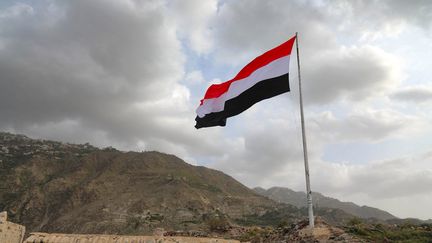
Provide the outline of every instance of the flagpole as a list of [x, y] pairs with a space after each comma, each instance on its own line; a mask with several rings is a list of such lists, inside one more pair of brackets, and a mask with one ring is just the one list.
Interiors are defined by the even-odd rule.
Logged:
[[306, 183], [307, 203], [308, 207], [309, 225], [310, 228], [314, 228], [314, 215], [313, 213], [312, 194], [310, 186], [310, 182], [309, 169], [308, 161], [307, 146], [305, 128], [304, 120], [303, 103], [301, 85], [300, 62], [299, 56], [298, 39], [298, 34], [296, 31], [296, 42], [297, 60], [298, 72], [299, 88], [300, 110], [301, 119], [302, 135], [303, 148], [304, 160], [305, 171]]

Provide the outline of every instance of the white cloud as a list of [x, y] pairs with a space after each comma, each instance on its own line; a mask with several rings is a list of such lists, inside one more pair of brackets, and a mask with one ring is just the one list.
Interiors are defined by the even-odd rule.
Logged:
[[[326, 1], [323, 7], [340, 31], [348, 35], [360, 37], [364, 41], [373, 41], [378, 39], [390, 37], [391, 38], [399, 36], [405, 28], [421, 27], [428, 32], [432, 23], [431, 13], [432, 9], [432, 5], [430, 1], [420, 0], [411, 1], [397, 0], [386, 0], [373, 2], [362, 0], [357, 1], [340, 0], [336, 1]], [[345, 21], [340, 21], [342, 19]]]
[[405, 87], [395, 92], [391, 95], [391, 98], [398, 100], [417, 103], [423, 103], [432, 101], [432, 86], [420, 85], [417, 86]]
[[[322, 105], [336, 100], [345, 99], [357, 101], [367, 99], [374, 96], [381, 95], [390, 87], [397, 85], [403, 78], [403, 64], [402, 59], [375, 46], [369, 45], [341, 45], [329, 23], [331, 22], [328, 10], [308, 2], [294, 2], [278, 1], [274, 2], [258, 1], [237, 1], [223, 3], [217, 16], [219, 21], [215, 26], [215, 30], [217, 43], [215, 53], [217, 59], [221, 62], [232, 63], [238, 65], [244, 65], [252, 58], [251, 54], [256, 55], [280, 43], [293, 35], [297, 29], [300, 33], [300, 50], [305, 90], [307, 104]], [[292, 67], [293, 75], [297, 71]], [[258, 21], [255, 16], [260, 16]]]
[[[429, 186], [432, 183], [431, 152], [419, 156], [407, 157], [391, 160], [370, 162], [363, 165], [331, 164], [320, 162], [313, 164], [311, 174], [314, 190], [345, 200], [353, 200], [359, 203], [378, 207], [389, 210], [397, 216], [404, 217], [415, 217], [426, 219], [431, 216], [427, 213], [416, 210], [415, 198], [423, 198], [425, 206], [432, 203], [432, 193]], [[407, 204], [401, 206], [399, 199], [404, 200]]]
[[200, 54], [205, 54], [211, 51], [213, 44], [213, 36], [209, 26], [217, 10], [217, 0], [211, 0], [205, 1], [197, 0], [187, 0], [183, 1], [171, 1], [169, 7], [170, 13], [172, 20], [177, 26], [177, 30], [181, 38], [186, 38], [189, 48]]
[[3, 10], [0, 9], [0, 21], [4, 21], [4, 19], [15, 18], [25, 15], [31, 15], [34, 13], [34, 9], [30, 5], [22, 3], [15, 3], [15, 4]]
[[402, 63], [399, 58], [373, 46], [353, 46], [351, 47], [341, 47], [337, 49], [327, 49], [310, 56], [303, 63], [305, 92], [307, 95], [306, 103], [319, 105], [338, 100], [345, 99], [353, 101], [363, 101], [367, 99], [381, 95], [389, 89], [399, 84], [403, 77], [402, 72]]
[[[313, 134], [310, 136], [317, 137], [321, 137], [327, 143], [338, 143], [350, 141], [360, 141], [365, 140], [369, 142], [378, 142], [385, 139], [401, 137], [408, 135], [413, 136], [423, 131], [427, 128], [427, 124], [424, 124], [421, 119], [391, 110], [377, 110], [365, 109], [363, 110], [355, 110], [348, 114], [342, 118], [336, 118], [332, 112], [324, 112], [310, 117], [310, 125]], [[320, 134], [317, 136], [313, 135], [315, 134]]]
[[324, 25], [325, 17], [319, 7], [310, 2], [289, 2], [280, 0], [274, 1], [260, 1], [256, 0], [248, 1], [240, 1], [224, 2], [219, 9], [217, 16], [217, 20], [213, 26], [216, 40], [215, 49], [216, 58], [221, 62], [233, 64], [244, 64], [258, 54], [285, 41], [294, 35], [297, 30], [300, 34], [301, 44], [304, 50], [313, 52], [322, 48], [327, 48], [335, 45], [335, 40], [329, 28]]
[[187, 84], [192, 85], [194, 85], [201, 84], [205, 82], [205, 80], [203, 76], [201, 71], [197, 70], [192, 70], [194, 71], [188, 72], [185, 76], [184, 80]]

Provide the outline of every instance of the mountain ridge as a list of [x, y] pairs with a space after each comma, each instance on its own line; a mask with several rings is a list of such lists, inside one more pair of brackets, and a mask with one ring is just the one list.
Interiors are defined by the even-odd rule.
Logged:
[[[210, 223], [218, 222], [227, 225], [234, 223], [246, 223], [251, 220], [258, 224], [277, 223], [283, 217], [294, 220], [304, 218], [304, 213], [290, 205], [280, 204], [257, 194], [231, 177], [219, 171], [201, 166], [193, 166], [175, 156], [154, 151], [148, 152], [122, 152], [111, 148], [99, 149], [90, 145], [67, 144], [53, 141], [32, 139], [25, 136], [0, 132], [0, 210], [8, 211], [11, 219], [15, 222], [23, 224], [31, 231], [97, 233], [131, 234], [136, 233], [148, 233], [158, 227], [174, 230], [186, 229], [191, 230], [208, 227]], [[280, 215], [278, 220], [269, 221], [268, 214]]]
[[[29, 232], [36, 231], [67, 233], [113, 234], [135, 235], [152, 233], [155, 229], [162, 228], [169, 231], [207, 232], [214, 230], [220, 232], [237, 227], [253, 230], [254, 227], [271, 227], [275, 229], [281, 226], [293, 225], [307, 218], [307, 209], [284, 203], [279, 203], [261, 195], [220, 171], [200, 166], [191, 165], [176, 156], [155, 151], [139, 152], [131, 152], [119, 151], [111, 147], [101, 149], [88, 144], [72, 144], [46, 140], [32, 139], [22, 135], [0, 132], [0, 211], [4, 210], [8, 212], [11, 221], [25, 225]], [[325, 222], [336, 226], [347, 225], [355, 216], [340, 209], [319, 206], [314, 210]], [[406, 221], [395, 219], [389, 222], [398, 224]], [[422, 224], [422, 221], [411, 219], [409, 223]], [[374, 224], [388, 222], [372, 220], [367, 222]]]
[[[339, 209], [343, 210], [348, 213], [358, 217], [366, 219], [369, 218], [375, 218], [380, 220], [384, 220], [397, 219], [397, 217], [383, 210], [363, 205], [364, 206], [360, 206], [352, 202], [343, 202], [337, 199], [325, 196], [318, 192], [312, 192], [313, 203], [314, 207], [322, 207]], [[285, 203], [290, 204], [299, 208], [306, 207], [306, 193], [302, 192], [298, 192], [284, 187], [272, 187], [267, 190], [263, 188], [257, 187], [252, 189], [259, 194], [267, 197], [276, 201]]]

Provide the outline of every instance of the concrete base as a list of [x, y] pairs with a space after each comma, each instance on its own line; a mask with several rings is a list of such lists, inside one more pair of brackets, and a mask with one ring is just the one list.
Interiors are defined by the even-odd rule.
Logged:
[[315, 227], [312, 229], [308, 227], [299, 231], [299, 236], [304, 237], [312, 237], [316, 239], [324, 238], [328, 238], [331, 234], [331, 231], [326, 226], [325, 228], [319, 227]]

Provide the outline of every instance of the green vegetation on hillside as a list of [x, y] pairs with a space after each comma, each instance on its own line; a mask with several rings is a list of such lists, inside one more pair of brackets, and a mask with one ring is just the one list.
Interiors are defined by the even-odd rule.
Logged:
[[[74, 233], [130, 234], [139, 235], [152, 233], [156, 228], [163, 228], [175, 236], [179, 232], [196, 232], [192, 235], [204, 235], [208, 232], [245, 240], [271, 242], [286, 236], [298, 228], [296, 224], [307, 217], [307, 209], [276, 202], [268, 198], [257, 194], [231, 177], [221, 172], [200, 166], [193, 166], [175, 156], [157, 152], [123, 152], [111, 148], [99, 149], [87, 144], [79, 145], [31, 139], [24, 136], [0, 132], [0, 211], [7, 211], [10, 221], [25, 225], [28, 232], [35, 231]], [[419, 220], [404, 221], [396, 218], [391, 221], [362, 221], [340, 209], [334, 208], [316, 207], [315, 212], [328, 224], [334, 226], [346, 225], [346, 231], [369, 241], [380, 242], [388, 240], [398, 242], [432, 242], [431, 224], [424, 224]]]
[[353, 234], [359, 237], [372, 242], [404, 242], [409, 243], [432, 242], [432, 224], [422, 224], [418, 225], [412, 224], [395, 225], [375, 224], [370, 224], [364, 223], [360, 218], [353, 218], [348, 224], [345, 228], [346, 232]]
[[[224, 173], [200, 166], [193, 166], [175, 156], [156, 152], [122, 152], [112, 148], [102, 149], [95, 148], [87, 144], [79, 145], [50, 141], [31, 139], [26, 136], [0, 132], [0, 210], [8, 212], [11, 221], [25, 225], [29, 231], [38, 231], [71, 233], [75, 232], [86, 233], [136, 234], [151, 233], [154, 229], [159, 227], [169, 230], [192, 230], [207, 229], [219, 231], [239, 218], [255, 213], [264, 214], [278, 205], [274, 201], [258, 195], [248, 188]], [[218, 215], [212, 218], [208, 215]]]

